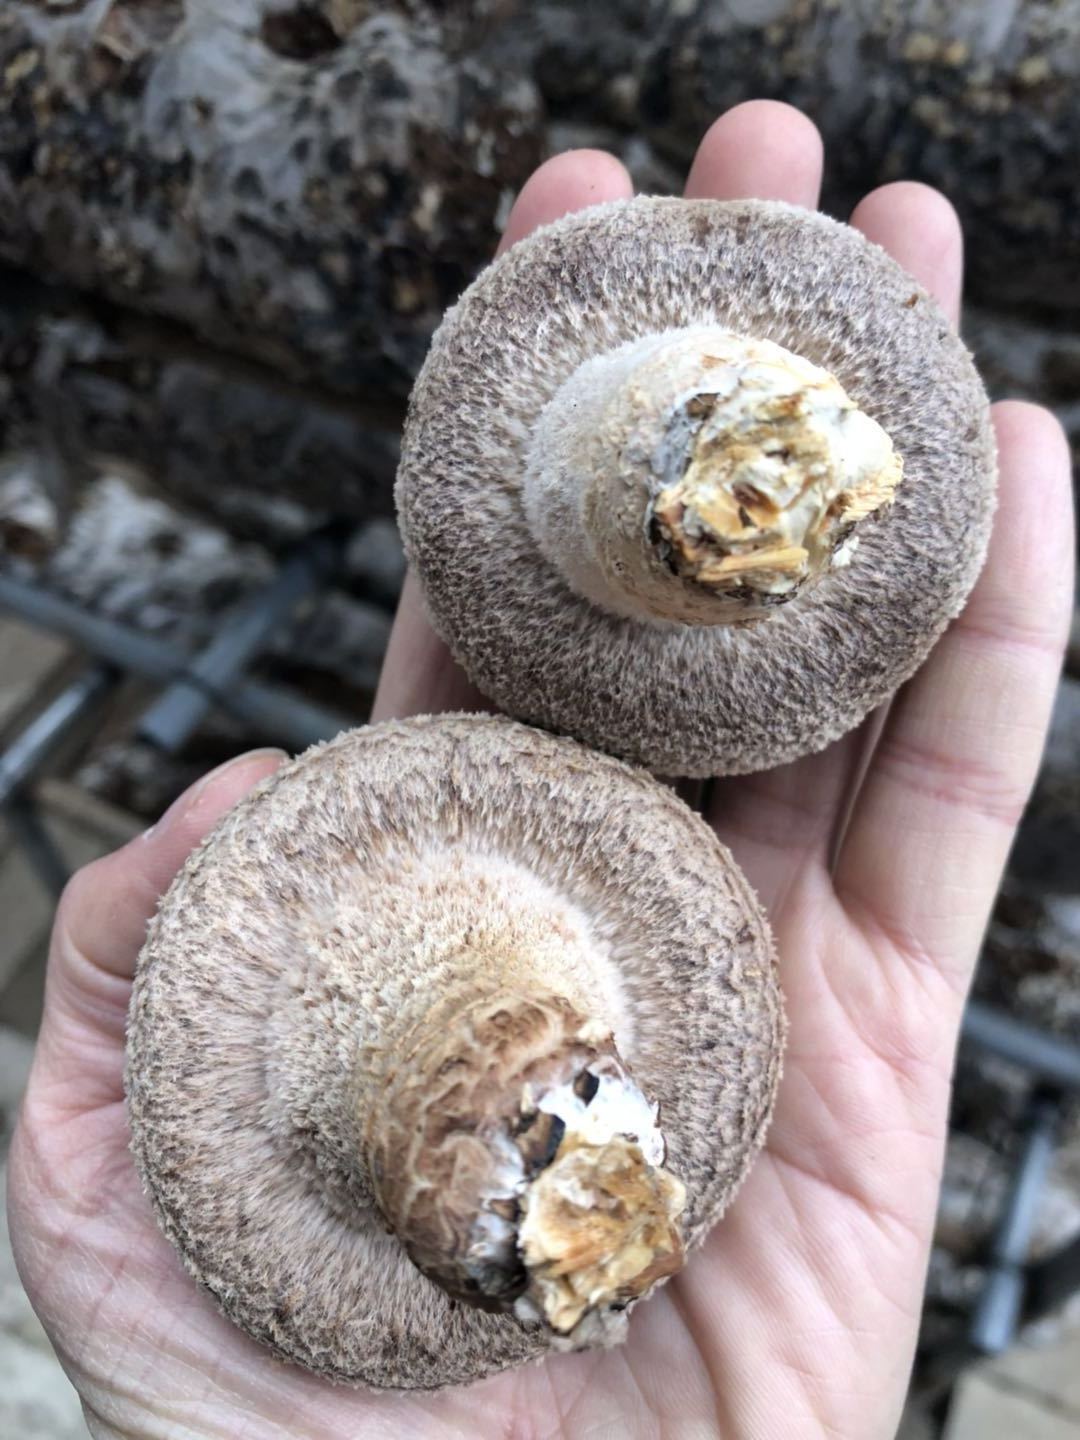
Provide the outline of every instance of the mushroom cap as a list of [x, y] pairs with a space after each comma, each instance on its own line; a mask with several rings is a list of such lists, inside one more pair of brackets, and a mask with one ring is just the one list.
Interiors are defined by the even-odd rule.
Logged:
[[[888, 254], [849, 226], [781, 202], [637, 198], [571, 214], [516, 244], [479, 277], [441, 323], [411, 399], [395, 496], [408, 556], [418, 571], [433, 624], [476, 685], [502, 710], [664, 773], [696, 776], [756, 771], [821, 748], [854, 726], [916, 670], [969, 593], [984, 560], [994, 505], [995, 456], [987, 397], [969, 354], [934, 302]], [[582, 362], [649, 333], [706, 324], [778, 343], [831, 373], [858, 406], [885, 429], [903, 460], [904, 477], [890, 506], [860, 521], [852, 559], [755, 624], [702, 626], [615, 616], [575, 593], [537, 547], [521, 502], [531, 434], [545, 406]]]
[[[484, 906], [497, 901], [513, 922], [518, 896], [539, 885], [560, 931], [595, 955], [600, 993], [592, 996], [644, 1093], [659, 1103], [669, 1169], [687, 1186], [684, 1239], [698, 1243], [731, 1200], [764, 1136], [779, 1074], [784, 1025], [769, 927], [744, 877], [703, 820], [646, 773], [503, 718], [451, 716], [390, 723], [345, 734], [287, 764], [236, 806], [191, 857], [162, 902], [140, 959], [129, 1019], [126, 1084], [134, 1157], [159, 1221], [191, 1273], [242, 1328], [280, 1355], [334, 1379], [378, 1387], [429, 1389], [473, 1380], [545, 1353], [550, 1333], [457, 1303], [413, 1266], [376, 1209], [357, 1146], [348, 1080], [377, 1041], [382, 1018], [437, 986], [447, 957], [484, 929]], [[451, 897], [439, 876], [456, 863], [477, 866], [479, 879]]]

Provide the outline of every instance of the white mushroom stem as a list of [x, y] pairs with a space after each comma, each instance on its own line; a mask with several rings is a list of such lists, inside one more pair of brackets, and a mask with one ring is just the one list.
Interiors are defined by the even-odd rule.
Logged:
[[902, 462], [881, 426], [858, 408], [831, 374], [776, 344], [711, 327], [693, 327], [644, 337], [581, 364], [546, 405], [531, 441], [524, 485], [525, 513], [541, 550], [574, 590], [613, 614], [697, 624], [731, 623], [757, 619], [851, 556], [858, 522], [889, 503], [902, 476]]
[[665, 1146], [657, 1114], [622, 1064], [607, 1026], [585, 1017], [563, 996], [505, 993], [436, 999], [420, 1022], [392, 1041], [384, 1087], [366, 1122], [367, 1165], [380, 1209], [418, 1267], [457, 1297], [485, 1308], [511, 1310], [522, 1320], [543, 1323], [572, 1345], [616, 1338], [624, 1308], [684, 1263], [679, 1218], [685, 1202], [684, 1186], [664, 1169]]

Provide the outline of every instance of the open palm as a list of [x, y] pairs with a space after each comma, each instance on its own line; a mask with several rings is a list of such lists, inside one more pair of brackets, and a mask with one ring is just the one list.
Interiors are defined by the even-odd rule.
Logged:
[[[1039, 760], [1072, 599], [1067, 447], [1053, 418], [1033, 407], [1010, 404], [996, 408], [1002, 491], [989, 564], [967, 609], [889, 712], [822, 754], [770, 773], [716, 784], [708, 802], [712, 820], [762, 896], [777, 933], [791, 1032], [785, 1075], [766, 1149], [728, 1215], [681, 1275], [635, 1313], [628, 1344], [616, 1351], [560, 1356], [470, 1387], [429, 1396], [373, 1395], [335, 1388], [274, 1360], [224, 1320], [187, 1277], [156, 1228], [128, 1156], [122, 1093], [123, 1030], [132, 968], [158, 894], [220, 814], [281, 760], [262, 752], [233, 763], [184, 796], [153, 832], [80, 873], [65, 894], [53, 938], [45, 1022], [12, 1155], [10, 1210], [22, 1279], [83, 1399], [94, 1435], [275, 1437], [764, 1437], [887, 1440], [895, 1431], [913, 1351], [943, 1152], [951, 1068], [963, 1000], [1000, 872]], [[817, 202], [822, 150], [814, 127], [788, 107], [759, 101], [728, 112], [704, 139], [687, 183], [688, 194]], [[856, 210], [852, 222], [892, 252], [955, 319], [960, 292], [961, 240], [951, 207], [926, 187], [899, 183], [874, 192]], [[406, 586], [376, 711], [378, 717], [484, 706], [428, 628], [412, 585]], [[610, 156], [580, 151], [545, 164], [519, 196], [504, 244], [572, 208], [629, 194], [629, 177]]]

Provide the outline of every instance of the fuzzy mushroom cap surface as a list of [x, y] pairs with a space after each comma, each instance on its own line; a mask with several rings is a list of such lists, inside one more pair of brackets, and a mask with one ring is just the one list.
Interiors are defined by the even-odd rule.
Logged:
[[[432, 622], [476, 685], [504, 711], [666, 774], [703, 776], [764, 769], [818, 749], [852, 728], [917, 669], [950, 619], [958, 615], [982, 566], [992, 519], [996, 470], [988, 400], [969, 354], [935, 303], [890, 256], [849, 226], [781, 202], [637, 198], [571, 214], [516, 244], [481, 275], [444, 319], [412, 394], [397, 484], [397, 505], [407, 553], [420, 578]], [[892, 442], [877, 479], [856, 496], [825, 493], [821, 511], [775, 531], [775, 545], [746, 584], [717, 601], [702, 580], [746, 565], [740, 558], [709, 552], [700, 527], [679, 531], [689, 484], [718, 514], [716, 489], [701, 491], [692, 447], [682, 476], [664, 471], [663, 453], [631, 454], [636, 440], [617, 405], [596, 406], [613, 477], [602, 477], [613, 537], [586, 554], [567, 501], [587, 465], [588, 445], [566, 434], [588, 423], [598, 363], [610, 378], [623, 354], [650, 354], [648, 336], [703, 336], [700, 363], [710, 366], [730, 335], [777, 346], [822, 372], [855, 411], [861, 443]], [[645, 615], [631, 585], [629, 606], [617, 586], [653, 541], [640, 594], [661, 577], [681, 619], [662, 600]], [[626, 463], [654, 487], [646, 525], [620, 469]], [[799, 437], [805, 451], [826, 444], [834, 413]], [[849, 523], [821, 540], [818, 523], [839, 509]], [[682, 409], [705, 436], [719, 411], [698, 420], [683, 396]], [[548, 492], [536, 466], [560, 473]], [[737, 407], [733, 421], [745, 437], [749, 420]]]
[[[578, 1110], [614, 1094], [624, 1063], [657, 1113], [666, 1148], [663, 1171], [643, 1166], [622, 1142], [596, 1152], [584, 1128], [542, 1175], [520, 1243], [537, 1257], [556, 1305], [578, 1305], [563, 1283], [562, 1218], [580, 1183], [628, 1188], [675, 1186], [679, 1227], [690, 1250], [729, 1204], [765, 1134], [779, 1074], [784, 1024], [769, 927], [742, 874], [706, 824], [661, 783], [623, 763], [500, 717], [448, 716], [391, 723], [345, 734], [289, 763], [233, 809], [189, 860], [162, 902], [140, 959], [129, 1018], [126, 1086], [135, 1160], [160, 1223], [188, 1267], [230, 1318], [279, 1355], [338, 1381], [423, 1390], [471, 1381], [558, 1348], [558, 1337], [526, 1314], [491, 1313], [456, 1301], [414, 1264], [377, 1203], [423, 1211], [441, 1158], [409, 1149], [444, 1139], [438, 1115], [475, 1092], [480, 1105], [508, 1052], [484, 1036], [516, 1020], [483, 999], [483, 987], [515, 993], [538, 974], [559, 997], [523, 1006], [602, 1060]], [[401, 1124], [400, 1096], [409, 1089], [405, 1035], [440, 1054], [460, 990], [482, 994], [467, 1016], [469, 1044], [489, 1057], [480, 1066], [459, 1055], [463, 1085], [448, 1084], [446, 1063], [435, 1069], [448, 1098], [425, 1100], [417, 1126]]]

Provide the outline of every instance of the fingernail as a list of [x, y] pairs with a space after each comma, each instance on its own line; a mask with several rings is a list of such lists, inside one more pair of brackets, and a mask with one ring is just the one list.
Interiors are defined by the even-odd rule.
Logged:
[[143, 832], [142, 839], [147, 839], [167, 826], [182, 812], [186, 812], [195, 804], [209, 786], [230, 770], [268, 759], [287, 759], [287, 752], [279, 747], [263, 747], [246, 752], [224, 762], [210, 771], [177, 797], [156, 822]]

